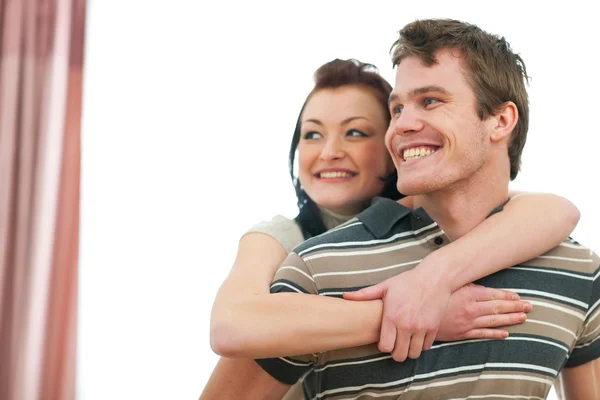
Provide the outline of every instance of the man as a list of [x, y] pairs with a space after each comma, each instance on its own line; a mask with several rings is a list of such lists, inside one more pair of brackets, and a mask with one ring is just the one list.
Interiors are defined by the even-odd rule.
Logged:
[[[410, 270], [416, 262], [451, 240], [457, 240], [495, 212], [500, 212], [508, 197], [508, 182], [517, 176], [527, 131], [528, 115], [525, 66], [519, 56], [514, 54], [505, 40], [486, 33], [475, 26], [452, 20], [425, 20], [412, 23], [403, 28], [393, 50], [394, 64], [397, 68], [395, 86], [389, 101], [393, 119], [385, 141], [398, 171], [398, 190], [404, 194], [416, 195], [414, 212], [394, 202], [382, 199], [343, 227], [305, 242], [288, 257], [276, 275], [271, 292], [297, 292], [334, 296], [379, 283], [399, 273]], [[565, 399], [595, 399], [600, 395], [600, 378], [595, 371], [600, 367], [600, 322], [598, 307], [600, 302], [599, 257], [574, 241], [567, 241], [548, 253], [526, 263], [484, 278], [479, 282], [486, 286], [513, 290], [534, 305], [526, 323], [510, 328], [511, 336], [505, 341], [466, 341], [434, 345], [418, 358], [398, 363], [373, 345], [295, 357], [257, 360], [268, 374], [255, 381], [252, 387], [276, 399], [286, 392], [286, 386], [304, 376], [306, 394], [311, 398], [427, 398], [444, 399], [467, 398], [545, 398], [557, 377]], [[423, 342], [424, 336], [410, 339]]]

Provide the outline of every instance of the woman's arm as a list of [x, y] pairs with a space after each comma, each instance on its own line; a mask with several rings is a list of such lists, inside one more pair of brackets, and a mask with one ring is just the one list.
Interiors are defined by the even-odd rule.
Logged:
[[512, 197], [502, 211], [489, 217], [467, 234], [450, 244], [430, 254], [413, 270], [357, 292], [344, 294], [344, 298], [354, 300], [370, 300], [383, 298], [384, 310], [379, 345], [380, 350], [391, 352], [395, 360], [402, 361], [407, 357], [417, 358], [423, 350], [431, 347], [446, 309], [451, 293], [466, 284], [503, 269], [536, 257], [558, 245], [572, 232], [579, 220], [579, 211], [571, 202], [564, 198], [553, 194], [511, 193]]
[[[277, 269], [287, 256], [282, 246], [272, 237], [259, 233], [249, 233], [240, 240], [237, 256], [233, 268], [218, 292], [212, 309], [210, 339], [213, 352], [228, 357], [261, 357], [305, 354], [320, 350], [346, 347], [375, 342], [379, 336], [382, 305], [380, 300], [361, 303], [350, 302], [336, 298], [286, 293], [270, 295], [269, 286]], [[298, 341], [297, 337], [306, 337], [306, 341]]]
[[[275, 270], [283, 260], [285, 252], [273, 238], [262, 234], [248, 234], [241, 240], [237, 257], [232, 271], [217, 294], [211, 317], [211, 346], [214, 352], [225, 357], [252, 357], [259, 358], [305, 354], [373, 343], [378, 340], [383, 306], [381, 301], [352, 302], [333, 297], [287, 293], [269, 294], [268, 288]], [[506, 331], [492, 328], [524, 322], [525, 303], [514, 299], [514, 293], [472, 285], [454, 294], [454, 307], [449, 307], [448, 320], [441, 332], [442, 340], [455, 340], [474, 337], [494, 339], [506, 337]], [[497, 319], [490, 323], [491, 316]]]
[[443, 265], [437, 265], [435, 269], [444, 276], [453, 291], [468, 283], [503, 269], [534, 258], [554, 248], [567, 238], [575, 228], [581, 215], [575, 205], [565, 198], [552, 194], [516, 192], [510, 192], [511, 199], [505, 206], [503, 211], [492, 215], [464, 236], [447, 246], [434, 253], [437, 260], [447, 260]]

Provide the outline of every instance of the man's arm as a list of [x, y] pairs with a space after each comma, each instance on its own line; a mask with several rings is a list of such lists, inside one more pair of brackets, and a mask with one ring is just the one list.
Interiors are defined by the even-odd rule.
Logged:
[[251, 400], [279, 400], [286, 394], [290, 387], [289, 385], [279, 382], [261, 368], [254, 360], [248, 359], [235, 359], [221, 358], [219, 361], [201, 395], [199, 400], [242, 400], [246, 399]]
[[557, 383], [555, 387], [560, 400], [579, 400], [600, 399], [600, 359], [596, 359], [580, 366], [571, 368], [566, 368], [562, 370], [558, 377]]

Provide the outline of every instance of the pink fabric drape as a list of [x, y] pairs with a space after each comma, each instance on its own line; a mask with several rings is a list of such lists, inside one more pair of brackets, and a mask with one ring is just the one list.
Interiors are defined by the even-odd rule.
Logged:
[[0, 400], [75, 399], [75, 372], [80, 162], [80, 136], [82, 97], [82, 77], [85, 19], [85, 0], [0, 0]]

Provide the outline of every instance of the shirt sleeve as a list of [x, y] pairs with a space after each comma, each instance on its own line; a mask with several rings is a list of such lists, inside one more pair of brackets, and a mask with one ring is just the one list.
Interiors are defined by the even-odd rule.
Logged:
[[273, 219], [261, 222], [251, 227], [243, 236], [249, 233], [262, 233], [272, 237], [274, 239], [280, 243], [287, 253], [291, 253], [295, 247], [304, 241], [304, 238], [301, 230], [299, 226], [295, 221], [280, 215], [276, 215]]
[[575, 346], [572, 351], [568, 360], [565, 365], [566, 368], [580, 366], [596, 359], [600, 357], [600, 280], [599, 276], [600, 272], [600, 260], [596, 254], [592, 253], [593, 262], [598, 266], [595, 271], [593, 277], [592, 292], [588, 310], [585, 318], [583, 330], [579, 336]]
[[[313, 294], [317, 294], [317, 287], [315, 281], [309, 268], [302, 258], [295, 253], [291, 253], [282, 264], [276, 273], [272, 284], [270, 290], [272, 294], [283, 293]], [[294, 384], [304, 375], [313, 369], [316, 363], [318, 358], [317, 354], [310, 354], [291, 357], [268, 358], [255, 360], [262, 368], [274, 378], [283, 383], [288, 384]]]

